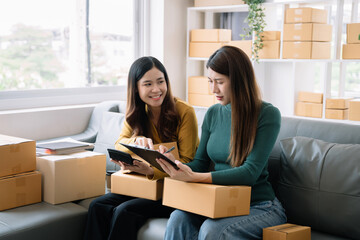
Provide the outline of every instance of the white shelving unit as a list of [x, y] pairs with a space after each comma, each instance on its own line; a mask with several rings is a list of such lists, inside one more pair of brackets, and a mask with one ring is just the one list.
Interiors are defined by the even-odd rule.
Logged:
[[[282, 36], [285, 10], [290, 7], [312, 7], [316, 8], [327, 9], [329, 18], [327, 22], [333, 26], [332, 49], [332, 58], [321, 60], [293, 59], [282, 59], [282, 39], [280, 46], [280, 59], [264, 59], [253, 63], [257, 80], [261, 89], [264, 100], [270, 102], [279, 108], [283, 115], [291, 116], [294, 115], [294, 108], [298, 91], [318, 91], [323, 92], [325, 100], [328, 97], [340, 97], [344, 96], [345, 90], [345, 78], [346, 68], [348, 64], [353, 63], [360, 64], [360, 60], [341, 60], [341, 50], [345, 40], [342, 33], [346, 23], [357, 22], [358, 18], [358, 0], [327, 0], [278, 1], [274, 0], [263, 4], [265, 8], [267, 25], [265, 30], [272, 31], [281, 31], [281, 40]], [[220, 24], [220, 13], [229, 12], [248, 12], [248, 5], [233, 5], [231, 6], [205, 7], [189, 7], [187, 13], [187, 53], [189, 52], [189, 47], [190, 31], [193, 29], [206, 28], [219, 28]], [[206, 70], [205, 65], [208, 58], [192, 58], [187, 55], [187, 77], [192, 76], [206, 76]], [[338, 89], [334, 91], [331, 87], [333, 76], [334, 63], [339, 69], [338, 85]], [[344, 20], [344, 7], [351, 5], [352, 9], [349, 21]], [[360, 92], [358, 92], [356, 97], [360, 97]]]

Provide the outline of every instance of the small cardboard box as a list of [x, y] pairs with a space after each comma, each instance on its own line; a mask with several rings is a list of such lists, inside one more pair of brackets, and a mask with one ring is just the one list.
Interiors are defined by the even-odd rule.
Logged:
[[347, 25], [347, 42], [348, 44], [352, 44], [356, 43], [359, 44], [360, 42], [360, 23], [350, 23], [348, 24]]
[[286, 59], [330, 59], [331, 55], [331, 43], [329, 42], [285, 42], [284, 40], [283, 45], [283, 58]]
[[349, 102], [349, 120], [358, 121], [360, 121], [360, 99], [354, 99]]
[[326, 106], [324, 106], [328, 109], [345, 109], [349, 108], [349, 101], [353, 99], [354, 98], [327, 98], [326, 101]]
[[169, 178], [165, 178], [164, 186], [163, 205], [169, 206], [175, 208], [205, 216], [212, 218], [230, 217], [231, 216], [248, 215], [250, 210], [250, 205], [251, 187], [247, 186], [227, 186], [210, 184], [196, 183], [190, 183], [176, 180]]
[[323, 104], [317, 103], [299, 102], [297, 102], [296, 105], [295, 115], [300, 116], [311, 117], [318, 118], [322, 118], [322, 112]]
[[192, 29], [190, 33], [190, 41], [193, 42], [227, 42], [231, 41], [231, 29]]
[[265, 31], [261, 33], [261, 37], [263, 41], [268, 41], [281, 40], [281, 32], [279, 31]]
[[323, 103], [323, 93], [319, 93], [311, 92], [300, 91], [299, 93], [298, 91], [298, 100], [304, 102], [319, 103]]
[[188, 103], [191, 105], [198, 106], [209, 107], [215, 104], [216, 103], [216, 99], [215, 95], [205, 94], [190, 94], [189, 92], [188, 97]]
[[343, 120], [348, 119], [348, 109], [325, 109], [325, 118], [330, 119], [336, 119]]
[[263, 41], [263, 47], [260, 51], [259, 49], [259, 58], [262, 59], [276, 59], [280, 58], [280, 41], [278, 40], [274, 40], [276, 41]]
[[151, 200], [158, 200], [162, 198], [163, 190], [163, 179], [159, 180], [150, 180], [144, 175], [139, 174], [135, 173], [126, 173], [119, 171], [111, 175], [111, 185], [112, 183], [111, 192], [114, 193], [136, 197], [143, 198]]
[[327, 23], [327, 19], [328, 15], [327, 10], [312, 8], [288, 8], [287, 10], [286, 8], [285, 19], [285, 23]]
[[241, 40], [239, 41], [231, 41], [227, 44], [225, 45], [233, 46], [238, 48], [245, 52], [250, 59], [251, 59], [252, 55], [252, 40]]
[[0, 134], [0, 177], [10, 175], [12, 175], [24, 172], [33, 171], [36, 169], [36, 145], [35, 141], [26, 139], [9, 136]]
[[195, 0], [194, 2], [194, 6], [197, 7], [215, 6], [233, 5], [239, 5], [244, 4], [244, 1], [240, 0]]
[[307, 226], [303, 226], [292, 224], [283, 224], [275, 226], [271, 227], [265, 228], [263, 230], [263, 240], [311, 240], [311, 228]]
[[36, 171], [31, 171], [33, 172], [22, 173], [15, 175], [6, 176], [0, 178], [0, 211], [17, 207], [31, 204], [41, 202], [41, 173]]
[[189, 56], [192, 57], [196, 57], [207, 58], [211, 56], [214, 52], [223, 46], [223, 44], [219, 42], [220, 43], [201, 42], [190, 42], [189, 49]]
[[360, 59], [360, 44], [345, 44], [343, 45], [342, 58], [345, 59]]
[[327, 42], [331, 41], [332, 37], [332, 25], [327, 24], [309, 23], [298, 23], [296, 24], [284, 24], [283, 37], [283, 41], [314, 41]]
[[43, 175], [43, 179], [42, 183], [43, 187], [43, 200], [52, 204], [56, 204], [98, 196], [105, 193], [106, 158], [105, 154], [87, 151], [66, 155], [53, 155], [37, 157], [37, 168]]
[[192, 76], [188, 77], [188, 93], [195, 94], [208, 94], [212, 95], [212, 91], [211, 91], [208, 78], [204, 76]]

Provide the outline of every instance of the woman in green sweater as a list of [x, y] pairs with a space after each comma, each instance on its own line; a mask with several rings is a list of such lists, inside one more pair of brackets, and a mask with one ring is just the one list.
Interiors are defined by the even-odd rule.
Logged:
[[[285, 211], [275, 196], [272, 186], [268, 181], [268, 158], [277, 138], [280, 128], [281, 116], [279, 110], [270, 104], [261, 100], [252, 65], [246, 54], [238, 48], [225, 46], [215, 52], [209, 59], [207, 64], [209, 84], [212, 90], [220, 104], [214, 105], [208, 109], [202, 125], [202, 133], [199, 147], [192, 162], [184, 164], [174, 159], [180, 169], [176, 170], [162, 159], [157, 159], [165, 171], [174, 179], [190, 182], [198, 182], [225, 185], [247, 185], [252, 187], [250, 214], [245, 216], [240, 216], [216, 219], [212, 219], [180, 210], [176, 210], [172, 213], [168, 222], [165, 239], [262, 239], [262, 228], [286, 223]], [[214, 170], [209, 172], [210, 162], [214, 163]], [[161, 149], [162, 153], [167, 149]]]

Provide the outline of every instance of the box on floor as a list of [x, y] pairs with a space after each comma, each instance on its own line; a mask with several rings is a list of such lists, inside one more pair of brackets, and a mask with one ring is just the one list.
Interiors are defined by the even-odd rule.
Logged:
[[271, 227], [265, 228], [263, 230], [263, 240], [311, 240], [311, 228], [307, 226], [303, 226], [292, 224], [283, 224], [275, 226]]
[[43, 177], [42, 186], [43, 184], [43, 201], [53, 204], [56, 204], [93, 197], [105, 194], [106, 157], [104, 154], [87, 151], [82, 152], [66, 155], [52, 155], [37, 157], [37, 169], [42, 173]]
[[176, 180], [169, 178], [165, 178], [164, 184], [163, 205], [169, 206], [175, 208], [205, 216], [212, 218], [230, 217], [231, 216], [248, 215], [250, 210], [250, 205], [251, 187], [247, 186], [227, 186], [211, 184], [195, 183], [190, 183]]

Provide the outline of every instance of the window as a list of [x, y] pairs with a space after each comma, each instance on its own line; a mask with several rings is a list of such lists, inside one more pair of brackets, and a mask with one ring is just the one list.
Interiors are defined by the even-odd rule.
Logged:
[[63, 0], [59, 1], [35, 0], [14, 0], [6, 3], [0, 9], [0, 110], [10, 109], [7, 105], [11, 99], [17, 100], [12, 109], [32, 106], [27, 103], [21, 105], [21, 101], [29, 100], [38, 101], [34, 106], [46, 106], [44, 100], [61, 95], [59, 104], [54, 100], [50, 101], [52, 105], [74, 104], [113, 99], [113, 96], [119, 97], [120, 92], [124, 93], [128, 70], [135, 57], [135, 49], [139, 47], [139, 35], [135, 28], [141, 14], [134, 9], [139, 6], [139, 0], [120, 1], [116, 0]]

